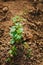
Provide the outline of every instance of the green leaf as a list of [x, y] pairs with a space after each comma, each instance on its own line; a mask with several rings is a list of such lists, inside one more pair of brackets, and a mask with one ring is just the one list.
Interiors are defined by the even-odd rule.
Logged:
[[12, 50], [9, 50], [9, 53], [12, 54]]
[[12, 38], [15, 38], [16, 33], [17, 34], [16, 30], [15, 32], [11, 32], [10, 35]]
[[14, 17], [13, 16], [12, 20], [15, 24], [16, 22], [16, 18]]
[[19, 34], [16, 39], [19, 40], [21, 40], [21, 36]]
[[12, 47], [13, 52], [14, 51], [18, 50], [17, 49], [15, 45]]
[[10, 30], [10, 34], [12, 32], [15, 32], [16, 29], [15, 26], [12, 26]]
[[19, 28], [17, 31], [18, 34], [21, 34], [23, 32], [23, 28]]
[[14, 38], [16, 39], [18, 35], [19, 34], [15, 34]]
[[16, 16], [12, 18], [12, 21], [15, 23], [19, 21], [20, 19], [20, 17], [18, 16]]
[[16, 46], [13, 46], [12, 49], [12, 55], [16, 56], [17, 54], [17, 50]]
[[18, 23], [15, 24], [16, 28], [21, 28], [22, 26], [22, 24], [18, 22]]
[[11, 44], [14, 44], [15, 40], [12, 38], [10, 41]]
[[7, 58], [6, 61], [6, 62], [10, 62], [11, 60], [11, 58]]
[[16, 46], [13, 46], [11, 50], [9, 52], [10, 55], [15, 56], [17, 55], [17, 50]]

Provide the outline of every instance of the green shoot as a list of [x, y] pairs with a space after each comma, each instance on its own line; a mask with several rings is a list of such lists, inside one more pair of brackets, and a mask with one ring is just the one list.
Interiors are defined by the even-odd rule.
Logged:
[[16, 46], [13, 46], [11, 50], [9, 50], [10, 57], [11, 56], [16, 56], [17, 54], [17, 50]]
[[26, 57], [29, 58], [31, 57], [31, 49], [28, 49], [27, 52]]
[[27, 42], [24, 42], [23, 46], [26, 51], [26, 57], [29, 58], [31, 57], [31, 50]]
[[19, 16], [16, 16], [12, 18], [13, 23], [22, 22], [24, 19], [23, 18]]
[[11, 42], [11, 44], [18, 43], [21, 41], [23, 34], [22, 36], [23, 30], [23, 28], [21, 23], [19, 23], [23, 20], [18, 16], [17, 16], [12, 19], [15, 24], [15, 25], [11, 27], [10, 32], [10, 36], [12, 37]]
[[6, 62], [10, 62], [11, 60], [12, 59], [8, 57], [6, 60]]

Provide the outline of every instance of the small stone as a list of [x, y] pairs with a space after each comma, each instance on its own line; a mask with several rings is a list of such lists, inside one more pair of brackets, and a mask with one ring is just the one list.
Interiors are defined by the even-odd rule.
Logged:
[[35, 61], [40, 64], [40, 61], [39, 60]]
[[4, 7], [3, 10], [4, 14], [5, 13], [8, 11], [8, 7]]
[[33, 60], [34, 57], [29, 58], [32, 60]]
[[42, 50], [42, 48], [39, 49]]
[[34, 60], [35, 61], [36, 61], [35, 57]]
[[29, 42], [29, 45], [31, 45], [31, 42]]

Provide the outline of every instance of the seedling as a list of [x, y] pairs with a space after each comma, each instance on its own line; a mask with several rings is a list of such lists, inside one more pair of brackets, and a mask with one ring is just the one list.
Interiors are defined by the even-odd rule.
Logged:
[[17, 50], [16, 46], [13, 46], [11, 50], [9, 50], [10, 57], [11, 56], [16, 56], [17, 54]]
[[16, 16], [12, 18], [13, 23], [23, 22], [21, 21], [25, 20], [23, 18], [19, 16]]
[[12, 59], [8, 57], [6, 60], [6, 62], [10, 62], [11, 60]]
[[24, 42], [23, 46], [26, 51], [26, 57], [29, 58], [31, 57], [31, 50], [27, 42]]
[[12, 44], [19, 42], [21, 40], [22, 36], [23, 29], [21, 24], [20, 23], [16, 23], [16, 25], [14, 27], [13, 25], [10, 31], [10, 36], [12, 37], [11, 41], [11, 45]]
[[25, 41], [23, 45], [25, 49], [28, 49], [29, 47], [28, 43], [26, 42]]
[[33, 50], [29, 49], [27, 51], [26, 57], [29, 58], [31, 57], [31, 51]]
[[28, 14], [28, 10], [27, 7], [24, 7], [23, 12], [24, 15]]
[[18, 16], [17, 16], [12, 19], [15, 24], [15, 25], [11, 27], [10, 32], [10, 36], [12, 37], [11, 42], [11, 44], [18, 43], [21, 41], [23, 34], [22, 36], [23, 30], [23, 28], [21, 23], [19, 22], [23, 20]]

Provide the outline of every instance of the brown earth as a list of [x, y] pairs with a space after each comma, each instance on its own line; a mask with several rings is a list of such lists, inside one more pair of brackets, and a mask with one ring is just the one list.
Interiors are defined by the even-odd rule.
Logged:
[[[39, 10], [36, 11], [36, 10], [32, 4], [33, 3], [28, 1], [30, 0], [26, 1], [28, 0], [21, 1], [23, 0], [18, 0], [16, 1], [12, 1], [4, 2], [0, 2], [1, 7], [0, 5], [0, 11], [1, 13], [2, 11], [2, 15], [0, 12], [0, 60], [0, 65], [43, 65], [43, 4], [39, 3], [38, 2], [37, 9], [41, 9]], [[31, 57], [29, 58], [25, 58], [25, 51], [23, 54], [20, 50], [19, 53], [19, 55], [13, 60], [12, 58], [13, 64], [12, 62], [8, 63], [6, 63], [6, 59], [9, 55], [8, 56], [8, 52], [11, 47], [10, 42], [10, 38], [9, 34], [10, 28], [13, 24], [11, 20], [12, 17], [16, 15], [19, 15], [24, 17], [26, 20], [27, 21], [22, 22], [22, 23], [24, 30], [24, 41], [25, 39], [28, 44], [30, 48], [31, 50], [32, 48]], [[5, 7], [8, 7], [8, 12], [7, 10], [6, 14], [3, 14], [3, 11], [2, 9]], [[19, 46], [22, 47], [22, 45]]]

